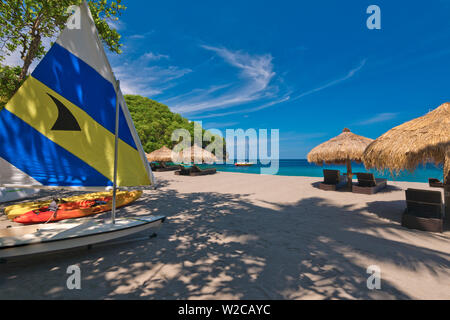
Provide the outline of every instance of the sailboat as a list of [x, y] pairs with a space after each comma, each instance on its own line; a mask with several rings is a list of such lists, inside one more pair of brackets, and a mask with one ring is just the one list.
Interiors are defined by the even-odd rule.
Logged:
[[253, 163], [242, 162], [239, 162], [235, 163], [235, 166], [240, 167], [248, 167], [253, 166]]
[[13, 188], [0, 188], [0, 203], [5, 203], [19, 200], [28, 198], [38, 193], [40, 191], [35, 189]]
[[154, 186], [154, 178], [121, 91], [108, 60], [87, 3], [83, 1], [78, 12], [79, 27], [66, 26], [46, 55], [0, 113], [0, 188], [39, 190], [112, 191], [112, 220], [81, 219], [0, 230], [0, 260], [91, 245], [120, 238], [145, 231], [152, 231], [164, 222], [165, 216], [141, 216], [133, 218], [116, 218], [116, 199], [117, 189], [124, 190], [146, 189]]

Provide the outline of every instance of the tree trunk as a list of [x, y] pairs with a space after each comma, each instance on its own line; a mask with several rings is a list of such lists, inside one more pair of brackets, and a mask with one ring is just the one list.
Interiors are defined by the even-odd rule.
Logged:
[[353, 177], [351, 161], [350, 159], [347, 159], [347, 180], [348, 186], [351, 190], [352, 189], [353, 181]]
[[24, 64], [21, 71], [19, 78], [20, 82], [22, 82], [26, 77], [28, 73], [29, 68], [34, 59], [35, 58], [41, 42], [41, 36], [38, 34], [34, 35], [34, 36], [27, 53], [24, 59]]
[[[28, 73], [29, 68], [31, 64], [35, 58], [39, 49], [41, 42], [41, 36], [39, 28], [42, 21], [41, 20], [42, 16], [46, 13], [44, 7], [39, 13], [36, 18], [30, 31], [32, 38], [31, 42], [28, 48], [28, 51], [23, 59], [24, 63], [19, 77], [20, 83], [25, 79]], [[24, 54], [26, 50], [24, 43]]]

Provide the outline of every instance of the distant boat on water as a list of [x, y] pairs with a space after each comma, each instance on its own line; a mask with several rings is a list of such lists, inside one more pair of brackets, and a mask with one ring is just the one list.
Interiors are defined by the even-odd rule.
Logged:
[[247, 167], [255, 165], [252, 163], [239, 162], [235, 164], [235, 166], [240, 167]]

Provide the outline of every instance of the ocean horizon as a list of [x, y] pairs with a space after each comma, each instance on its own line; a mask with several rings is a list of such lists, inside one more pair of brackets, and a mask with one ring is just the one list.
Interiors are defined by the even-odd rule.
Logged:
[[[443, 179], [443, 167], [432, 164], [421, 165], [413, 172], [403, 171], [398, 175], [391, 175], [389, 171], [380, 172], [376, 170], [366, 170], [363, 164], [352, 163], [352, 169], [353, 173], [360, 172], [371, 172], [378, 178], [385, 178], [391, 181], [416, 182], [428, 183], [428, 179], [431, 178]], [[342, 174], [346, 172], [346, 165], [325, 165], [321, 166], [310, 163], [305, 159], [279, 159], [279, 172], [275, 175], [286, 176], [323, 177], [323, 169], [329, 169], [340, 170]], [[260, 168], [269, 166], [263, 166], [260, 162], [252, 161], [248, 161], [255, 164], [249, 167], [240, 167], [230, 164], [224, 164], [204, 165], [204, 167], [215, 167], [218, 171], [254, 174], [260, 174]]]

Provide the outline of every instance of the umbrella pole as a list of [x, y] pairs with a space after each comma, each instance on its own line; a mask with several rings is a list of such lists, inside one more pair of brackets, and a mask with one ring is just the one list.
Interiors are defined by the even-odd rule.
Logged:
[[444, 178], [443, 176], [444, 182], [444, 198], [445, 208], [446, 218], [449, 219], [450, 215], [450, 147], [445, 154], [444, 163]]
[[353, 175], [352, 171], [351, 160], [349, 159], [348, 158], [346, 162], [347, 166], [347, 180], [348, 186], [351, 190], [352, 189], [353, 181]]
[[444, 184], [450, 185], [450, 147], [446, 152], [444, 159], [444, 163], [443, 167], [444, 173], [443, 171], [444, 177], [443, 176], [444, 181]]

